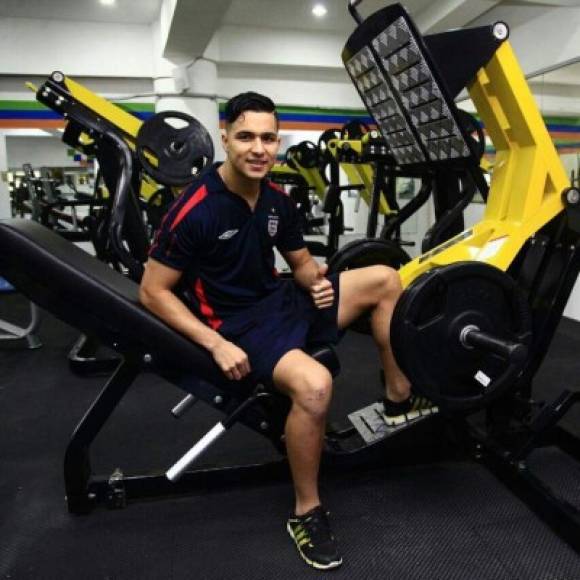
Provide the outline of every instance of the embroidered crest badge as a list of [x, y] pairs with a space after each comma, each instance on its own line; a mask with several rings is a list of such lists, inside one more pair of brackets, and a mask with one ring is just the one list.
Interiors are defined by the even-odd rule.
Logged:
[[278, 226], [279, 219], [277, 215], [269, 215], [268, 218], [268, 234], [271, 236], [269, 237], [273, 237], [277, 234]]

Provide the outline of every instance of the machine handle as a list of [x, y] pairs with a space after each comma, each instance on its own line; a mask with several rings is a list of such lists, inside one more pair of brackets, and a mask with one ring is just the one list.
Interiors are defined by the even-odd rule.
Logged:
[[362, 24], [363, 20], [360, 14], [356, 9], [356, 7], [363, 1], [361, 0], [347, 0], [347, 6], [350, 13], [354, 19], [359, 25]]
[[192, 463], [214, 442], [223, 435], [227, 428], [220, 422], [219, 422], [207, 433], [182, 457], [167, 471], [165, 475], [170, 481], [174, 482], [178, 481], [189, 466]]

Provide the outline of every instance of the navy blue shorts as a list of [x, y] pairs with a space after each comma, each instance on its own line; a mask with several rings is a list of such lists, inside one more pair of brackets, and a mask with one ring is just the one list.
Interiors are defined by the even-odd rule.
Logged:
[[337, 322], [339, 297], [339, 274], [327, 276], [334, 288], [335, 298], [332, 306], [324, 309], [316, 308], [311, 295], [292, 280], [285, 280], [279, 289], [249, 309], [225, 321], [219, 330], [220, 334], [244, 350], [249, 358], [252, 374], [249, 378], [255, 381], [270, 381], [275, 366], [284, 355], [291, 350], [319, 344], [337, 343], [339, 339], [339, 331]]
[[[331, 307], [323, 309], [316, 308], [311, 295], [292, 280], [284, 280], [279, 289], [248, 309], [225, 320], [219, 330], [220, 334], [241, 348], [248, 355], [251, 371], [246, 381], [227, 381], [230, 387], [235, 387], [234, 383], [252, 384], [258, 382], [271, 386], [273, 370], [280, 359], [289, 351], [319, 344], [336, 344], [342, 335], [338, 327], [339, 281], [339, 273], [327, 276], [334, 288], [334, 301]], [[185, 390], [192, 391], [194, 386], [191, 378], [180, 384]]]

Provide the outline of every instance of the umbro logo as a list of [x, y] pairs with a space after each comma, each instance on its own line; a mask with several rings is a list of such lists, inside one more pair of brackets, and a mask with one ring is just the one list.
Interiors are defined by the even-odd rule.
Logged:
[[218, 239], [222, 240], [226, 240], [230, 239], [235, 235], [238, 233], [239, 229], [231, 229], [233, 230], [228, 230], [222, 233], [218, 238]]

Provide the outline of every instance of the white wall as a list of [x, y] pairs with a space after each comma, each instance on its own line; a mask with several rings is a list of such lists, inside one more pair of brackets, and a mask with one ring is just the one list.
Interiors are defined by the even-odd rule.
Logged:
[[569, 154], [561, 155], [560, 157], [567, 173], [570, 178], [572, 171], [574, 172], [576, 179], [578, 179], [580, 167], [580, 153], [575, 153], [573, 154]]
[[[580, 321], [580, 281], [577, 281], [570, 297], [566, 308], [563, 315]], [[561, 156], [561, 158], [569, 176], [573, 169], [578, 180], [578, 172], [580, 168], [580, 154], [569, 154]]]
[[469, 25], [482, 25], [502, 21], [506, 22], [510, 29], [510, 42], [513, 46], [521, 66], [527, 74], [561, 63], [580, 56], [580, 7], [569, 7], [561, 8], [542, 5], [525, 5], [514, 3], [502, 3]]
[[223, 26], [217, 31], [219, 61], [233, 63], [271, 64], [279, 67], [300, 65], [318, 67], [343, 68], [341, 54], [346, 39], [345, 35], [328, 33], [319, 31], [314, 34], [304, 31], [296, 30], [279, 30], [233, 26]]
[[[92, 91], [105, 98], [115, 101], [145, 102], [150, 103], [154, 102], [153, 91], [153, 82], [151, 78], [95, 77], [72, 75], [73, 79]], [[18, 100], [31, 101], [35, 100], [35, 93], [26, 87], [26, 83], [32, 83], [36, 88], [46, 82], [50, 75], [52, 69], [43, 75], [26, 74], [0, 77], [0, 100]]]
[[580, 86], [573, 85], [543, 84], [539, 79], [534, 79], [530, 86], [534, 95], [536, 103], [539, 109], [544, 116], [580, 116]]
[[[0, 219], [4, 219], [11, 216], [9, 191], [7, 182], [0, 178]], [[6, 151], [6, 140], [4, 135], [0, 134], [0, 172], [4, 172], [8, 169]]]
[[153, 48], [151, 27], [147, 25], [137, 25], [91, 22], [58, 21], [12, 18], [2, 18], [0, 22], [0, 73], [5, 74], [45, 75], [55, 70], [60, 70], [69, 76], [153, 77]]
[[29, 163], [35, 168], [44, 167], [75, 167], [79, 164], [73, 160], [73, 158], [67, 155], [68, 146], [62, 143], [58, 138], [48, 137], [16, 137], [6, 136], [6, 143], [8, 166], [9, 169], [22, 169], [23, 163]]
[[267, 95], [277, 103], [283, 105], [290, 105], [335, 108], [351, 108], [362, 109], [363, 105], [357, 93], [352, 84], [342, 72], [330, 74], [326, 71], [313, 69], [300, 69], [299, 75], [286, 71], [288, 78], [282, 78], [280, 71], [277, 76], [269, 75], [268, 70], [245, 66], [237, 72], [229, 66], [219, 68], [218, 87], [218, 94], [228, 98], [244, 91], [253, 90]]

